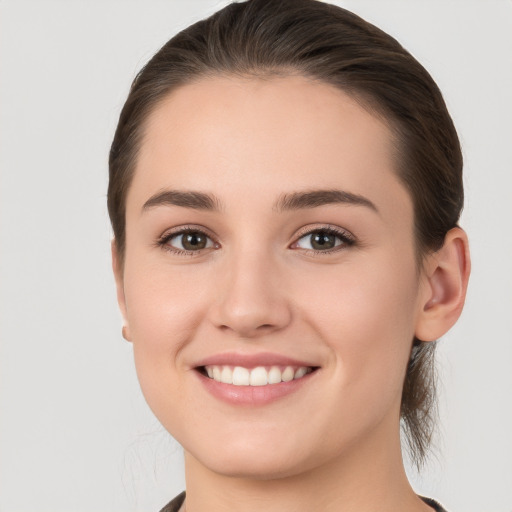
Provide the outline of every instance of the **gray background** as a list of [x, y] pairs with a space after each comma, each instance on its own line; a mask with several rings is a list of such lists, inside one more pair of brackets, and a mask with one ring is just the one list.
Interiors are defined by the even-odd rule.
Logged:
[[[0, 230], [1, 328], [0, 359], [0, 511], [155, 511], [184, 487], [181, 450], [151, 416], [137, 386], [130, 345], [122, 341], [109, 257], [110, 230], [106, 213], [107, 155], [116, 120], [135, 72], [174, 33], [226, 3], [212, 0], [180, 1], [48, 1], [0, 0]], [[512, 512], [512, 170], [512, 4], [509, 0], [421, 1], [337, 1], [394, 35], [427, 67], [442, 89], [461, 136], [465, 157], [467, 205], [462, 221], [471, 239], [473, 269], [466, 309], [457, 326], [441, 341], [439, 363], [442, 380], [440, 439], [438, 449], [421, 477], [409, 472], [418, 492], [438, 498], [453, 512]]]

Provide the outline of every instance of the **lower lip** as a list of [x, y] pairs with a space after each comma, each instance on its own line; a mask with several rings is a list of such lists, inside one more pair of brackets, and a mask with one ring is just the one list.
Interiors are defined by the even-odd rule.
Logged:
[[225, 402], [235, 405], [255, 406], [268, 404], [290, 395], [296, 392], [303, 386], [318, 372], [314, 371], [299, 379], [295, 379], [288, 382], [284, 382], [262, 386], [237, 386], [216, 381], [198, 372], [198, 376], [205, 387], [213, 396]]

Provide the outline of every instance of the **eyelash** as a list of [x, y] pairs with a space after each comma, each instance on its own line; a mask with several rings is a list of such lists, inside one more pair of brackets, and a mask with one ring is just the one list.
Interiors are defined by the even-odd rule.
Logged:
[[[320, 225], [315, 227], [308, 226], [301, 229], [298, 233], [293, 244], [289, 247], [314, 255], [328, 255], [345, 249], [356, 244], [356, 240], [354, 236], [347, 231], [337, 227], [329, 225]], [[191, 233], [203, 235], [213, 242], [214, 246], [207, 249], [217, 248], [221, 245], [204, 228], [197, 226], [185, 226], [170, 232], [164, 233], [157, 241], [156, 245], [163, 249], [179, 256], [187, 256], [191, 257], [198, 256], [203, 253], [204, 249], [197, 250], [193, 251], [176, 248], [168, 244], [172, 238]], [[293, 247], [304, 237], [313, 235], [315, 233], [321, 233], [335, 236], [342, 242], [331, 249], [324, 250], [312, 249], [303, 249], [299, 247]]]
[[307, 227], [301, 229], [297, 235], [296, 240], [292, 245], [297, 245], [300, 240], [305, 237], [310, 236], [316, 233], [321, 233], [334, 236], [341, 240], [341, 243], [330, 249], [324, 250], [295, 248], [297, 250], [301, 250], [311, 255], [320, 256], [330, 255], [339, 251], [344, 250], [348, 247], [354, 246], [356, 243], [356, 238], [349, 232], [336, 226], [328, 225], [320, 225], [316, 227], [307, 226]]
[[213, 242], [216, 249], [219, 245], [214, 238], [208, 231], [201, 227], [197, 226], [185, 226], [179, 228], [174, 231], [164, 233], [157, 241], [156, 245], [164, 250], [180, 256], [186, 256], [193, 257], [202, 254], [204, 250], [191, 251], [177, 248], [170, 245], [168, 243], [172, 238], [189, 233], [199, 234], [204, 236]]

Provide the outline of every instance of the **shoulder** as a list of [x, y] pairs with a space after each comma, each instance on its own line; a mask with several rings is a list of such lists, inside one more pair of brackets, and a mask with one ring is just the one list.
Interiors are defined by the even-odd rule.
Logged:
[[185, 491], [183, 491], [170, 502], [165, 506], [162, 508], [160, 512], [178, 512], [183, 503], [185, 499]]

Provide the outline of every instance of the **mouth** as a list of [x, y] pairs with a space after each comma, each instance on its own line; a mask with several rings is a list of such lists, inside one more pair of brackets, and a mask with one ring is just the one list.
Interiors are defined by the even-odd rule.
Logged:
[[247, 407], [262, 406], [284, 398], [298, 392], [302, 389], [310, 389], [308, 383], [312, 383], [321, 367], [312, 364], [308, 361], [294, 359], [284, 355], [272, 353], [243, 354], [239, 353], [222, 353], [207, 358], [197, 362], [192, 368], [207, 391], [217, 399], [234, 406], [242, 406]]
[[205, 365], [197, 368], [197, 371], [207, 378], [219, 383], [228, 384], [235, 386], [248, 386], [252, 387], [271, 386], [302, 379], [307, 375], [312, 373], [318, 369], [318, 367], [308, 366], [295, 366], [291, 365], [283, 366], [258, 366], [251, 368], [241, 366], [221, 365]]

